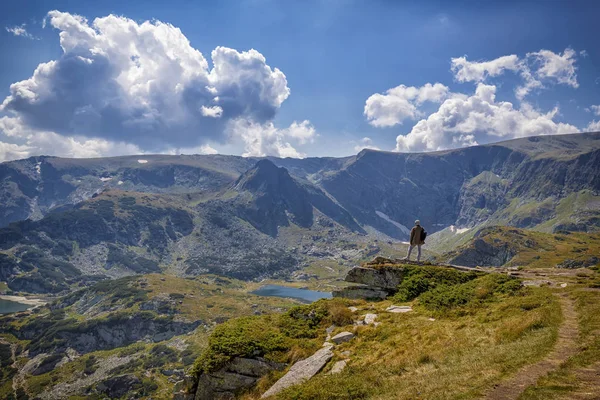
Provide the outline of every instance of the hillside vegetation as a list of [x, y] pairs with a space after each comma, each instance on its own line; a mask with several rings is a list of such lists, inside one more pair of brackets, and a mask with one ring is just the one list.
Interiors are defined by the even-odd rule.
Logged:
[[[349, 399], [372, 398], [387, 399], [408, 398], [476, 398], [498, 381], [526, 364], [541, 358], [553, 346], [561, 318], [560, 307], [548, 288], [522, 288], [519, 280], [498, 274], [477, 276], [435, 267], [425, 268], [415, 267], [410, 280], [403, 284], [404, 294], [392, 300], [370, 303], [337, 299], [320, 301], [308, 306], [293, 308], [283, 315], [236, 319], [218, 327], [208, 339], [208, 347], [195, 364], [197, 373], [210, 372], [235, 357], [264, 357], [275, 361], [292, 363], [311, 354], [319, 348], [325, 339], [327, 326], [335, 325], [332, 335], [349, 330], [357, 335], [352, 341], [336, 346], [334, 358], [319, 375], [304, 384], [290, 388], [275, 397], [282, 399]], [[256, 388], [241, 398], [256, 399], [283, 373], [272, 373], [259, 382]], [[412, 304], [414, 312], [405, 314], [386, 313], [385, 309], [392, 304]], [[378, 314], [378, 326], [354, 326], [366, 312]], [[348, 366], [342, 373], [331, 375], [327, 373], [335, 361], [348, 358]], [[359, 310], [354, 314], [347, 309], [350, 304]], [[415, 299], [408, 303], [399, 303], [400, 298]]]
[[475, 233], [472, 239], [440, 258], [456, 264], [468, 266], [526, 266], [530, 268], [577, 268], [593, 266], [600, 262], [600, 233], [589, 234], [578, 232], [561, 231], [553, 234], [502, 226], [494, 227], [484, 228]]

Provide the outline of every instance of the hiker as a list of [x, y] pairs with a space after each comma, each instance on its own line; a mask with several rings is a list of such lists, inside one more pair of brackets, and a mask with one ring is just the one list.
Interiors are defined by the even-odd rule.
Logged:
[[421, 246], [424, 242], [426, 236], [426, 232], [420, 225], [420, 221], [416, 219], [415, 226], [411, 229], [410, 236], [410, 243], [406, 260], [410, 262], [410, 257], [412, 250], [416, 245], [418, 249], [417, 262], [420, 262], [421, 254]]

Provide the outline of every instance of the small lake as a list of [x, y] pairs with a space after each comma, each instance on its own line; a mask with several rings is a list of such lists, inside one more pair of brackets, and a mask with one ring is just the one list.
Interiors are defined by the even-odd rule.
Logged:
[[315, 291], [306, 289], [302, 289], [284, 286], [274, 285], [265, 285], [250, 293], [261, 296], [279, 297], [296, 299], [306, 303], [311, 303], [320, 299], [327, 298], [331, 298], [332, 294], [328, 292]]
[[32, 307], [34, 307], [33, 306], [29, 304], [25, 304], [13, 301], [2, 299], [0, 299], [0, 314], [4, 314], [24, 311]]

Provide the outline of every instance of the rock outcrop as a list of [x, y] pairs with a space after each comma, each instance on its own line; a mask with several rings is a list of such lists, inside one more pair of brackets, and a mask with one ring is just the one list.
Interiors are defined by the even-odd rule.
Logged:
[[333, 296], [354, 299], [382, 300], [396, 292], [398, 286], [406, 274], [406, 269], [399, 266], [384, 266], [379, 268], [361, 267], [356, 267], [350, 270], [346, 276], [344, 281], [360, 284], [359, 286], [352, 286], [338, 290], [333, 292]]
[[285, 364], [277, 363], [260, 358], [256, 359], [244, 358], [235, 358], [225, 366], [217, 371], [200, 375], [195, 396], [195, 400], [205, 400], [232, 399], [242, 391], [250, 388], [254, 386], [259, 378], [265, 375], [272, 370], [281, 370], [285, 368]]

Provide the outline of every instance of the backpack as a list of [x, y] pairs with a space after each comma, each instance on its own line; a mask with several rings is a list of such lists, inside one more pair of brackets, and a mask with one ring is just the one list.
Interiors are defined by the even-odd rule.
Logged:
[[425, 241], [427, 234], [427, 232], [423, 229], [425, 228], [422, 228], [420, 240], [423, 242]]

